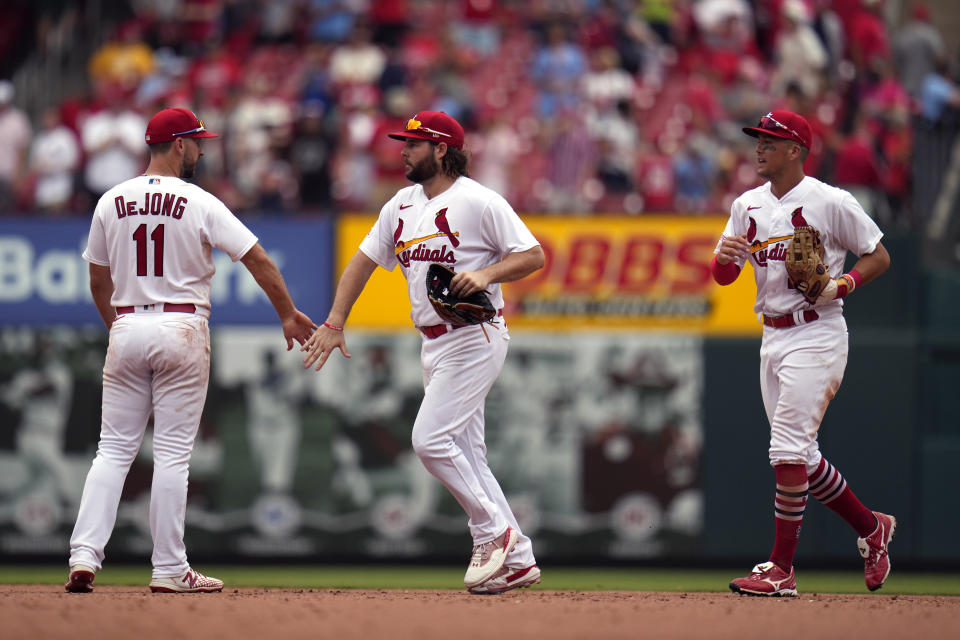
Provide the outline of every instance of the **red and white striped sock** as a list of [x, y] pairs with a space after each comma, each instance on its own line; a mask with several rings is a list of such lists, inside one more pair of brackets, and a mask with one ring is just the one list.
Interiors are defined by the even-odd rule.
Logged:
[[799, 536], [807, 499], [808, 483], [806, 468], [801, 463], [791, 465], [778, 465], [774, 467], [777, 481], [775, 504], [775, 525], [776, 529], [774, 546], [769, 559], [786, 572], [790, 572], [794, 556], [799, 540]]
[[809, 477], [809, 491], [811, 495], [843, 518], [862, 538], [870, 535], [876, 527], [876, 519], [872, 511], [863, 505], [849, 487], [846, 481], [838, 470], [823, 457], [819, 465]]

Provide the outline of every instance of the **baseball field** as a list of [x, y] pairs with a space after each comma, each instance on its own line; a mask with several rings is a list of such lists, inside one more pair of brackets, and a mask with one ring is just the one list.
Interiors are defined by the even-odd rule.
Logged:
[[108, 567], [98, 574], [93, 594], [65, 594], [62, 588], [66, 568], [51, 566], [8, 566], [0, 568], [0, 619], [4, 620], [5, 637], [16, 638], [174, 638], [178, 637], [277, 638], [377, 638], [431, 640], [435, 638], [488, 638], [503, 635], [509, 638], [741, 638], [745, 635], [808, 638], [956, 638], [960, 609], [960, 574], [894, 572], [880, 592], [866, 592], [859, 571], [798, 573], [799, 598], [780, 599], [740, 597], [728, 592], [727, 582], [739, 573], [729, 570], [544, 568], [544, 584], [498, 596], [472, 596], [456, 588], [463, 576], [460, 567], [394, 567], [352, 566], [282, 567], [203, 566], [198, 569], [224, 580], [227, 586], [221, 594], [163, 595], [148, 592], [149, 568], [138, 566]]

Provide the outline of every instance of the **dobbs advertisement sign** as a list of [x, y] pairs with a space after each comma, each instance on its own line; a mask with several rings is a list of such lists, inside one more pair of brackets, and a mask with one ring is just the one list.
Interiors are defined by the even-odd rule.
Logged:
[[[713, 334], [760, 334], [760, 326], [752, 309], [756, 290], [751, 273], [744, 273], [733, 286], [716, 286], [708, 270], [712, 252], [727, 219], [721, 216], [690, 218], [673, 216], [568, 218], [526, 215], [522, 218], [543, 246], [546, 256], [546, 267], [526, 279], [504, 285], [505, 317], [512, 328], [571, 330], [582, 328], [681, 330]], [[354, 308], [348, 323], [355, 328], [409, 328], [409, 307], [403, 277], [399, 268], [390, 273], [378, 268]], [[340, 273], [374, 222], [375, 215], [351, 215], [340, 218], [337, 246], [337, 268]]]

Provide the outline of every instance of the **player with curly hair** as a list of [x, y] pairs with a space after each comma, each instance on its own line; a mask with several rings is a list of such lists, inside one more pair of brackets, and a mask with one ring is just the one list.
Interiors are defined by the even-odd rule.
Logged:
[[[388, 135], [405, 143], [400, 154], [409, 180], [415, 185], [400, 190], [382, 209], [378, 219], [341, 275], [330, 314], [305, 347], [305, 366], [320, 369], [335, 348], [350, 358], [342, 331], [350, 310], [378, 265], [391, 272], [398, 263], [406, 279], [413, 323], [422, 335], [421, 361], [425, 393], [412, 432], [413, 449], [426, 468], [445, 485], [468, 514], [474, 550], [463, 583], [472, 594], [493, 594], [538, 583], [540, 578], [530, 539], [523, 534], [501, 488], [488, 465], [484, 440], [484, 402], [504, 363], [509, 337], [502, 315], [503, 299], [499, 283], [518, 280], [543, 267], [545, 259], [541, 246], [504, 198], [468, 177], [462, 125], [444, 112], [422, 111], [409, 120], [405, 129]], [[484, 290], [497, 314], [483, 324], [484, 315], [456, 317], [465, 309], [457, 304]], [[443, 265], [456, 270], [449, 280], [442, 280], [445, 270], [434, 267], [435, 277], [427, 278], [432, 265]]]

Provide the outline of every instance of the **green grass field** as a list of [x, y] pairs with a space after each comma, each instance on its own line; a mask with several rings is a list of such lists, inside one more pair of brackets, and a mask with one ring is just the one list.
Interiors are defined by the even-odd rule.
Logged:
[[[315, 589], [460, 589], [463, 570], [458, 567], [330, 566], [278, 567], [200, 566], [199, 570], [224, 580], [229, 587], [249, 587]], [[740, 575], [735, 571], [722, 570], [658, 569], [627, 568], [623, 569], [557, 568], [543, 567], [545, 582], [534, 589], [588, 591], [616, 590], [631, 591], [701, 592], [726, 592], [729, 580]], [[879, 595], [943, 595], [960, 596], [960, 574], [898, 572], [894, 571]], [[861, 573], [855, 571], [841, 572], [806, 571], [798, 573], [798, 587], [802, 593], [867, 593]], [[0, 566], [0, 584], [62, 584], [66, 576], [65, 566]], [[145, 586], [150, 580], [150, 567], [126, 566], [107, 567], [98, 573], [97, 585]]]

